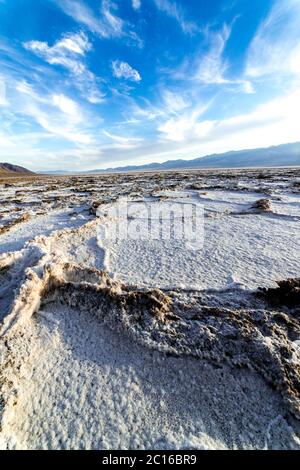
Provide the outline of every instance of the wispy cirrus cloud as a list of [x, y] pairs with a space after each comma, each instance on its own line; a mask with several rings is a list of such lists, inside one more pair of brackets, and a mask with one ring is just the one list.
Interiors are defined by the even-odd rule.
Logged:
[[195, 64], [196, 70], [195, 74], [193, 76], [194, 79], [206, 85], [227, 85], [238, 86], [241, 91], [248, 94], [254, 93], [253, 83], [244, 77], [228, 77], [228, 71], [229, 65], [227, 61], [224, 57], [224, 52], [227, 42], [230, 37], [232, 30], [232, 26], [224, 24], [222, 29], [218, 32], [214, 32], [208, 35], [209, 42], [210, 44], [209, 51], [199, 59], [197, 59]]
[[139, 137], [127, 136], [123, 136], [114, 134], [108, 131], [104, 130], [103, 133], [105, 136], [109, 138], [109, 140], [113, 141], [113, 148], [116, 149], [116, 148], [126, 150], [133, 149], [139, 147], [141, 142], [143, 141], [143, 139]]
[[224, 24], [220, 30], [216, 31], [207, 30], [205, 34], [206, 41], [206, 45], [200, 49], [190, 57], [187, 57], [181, 65], [175, 69], [164, 70], [170, 79], [175, 81], [186, 82], [186, 88], [191, 90], [192, 87], [199, 88], [199, 84], [204, 87], [211, 86], [223, 87], [247, 94], [254, 94], [255, 92], [251, 79], [243, 74], [238, 76], [230, 76], [229, 72], [230, 64], [224, 56], [225, 49], [232, 30], [232, 25]]
[[298, 111], [300, 103], [300, 95], [299, 90], [295, 90], [279, 98], [275, 98], [257, 106], [253, 111], [221, 120], [206, 120], [201, 119], [202, 113], [200, 109], [198, 112], [185, 113], [176, 118], [171, 118], [158, 128], [164, 139], [174, 142], [183, 143], [188, 147], [193, 144], [199, 145], [199, 149], [206, 147], [208, 152], [229, 150], [232, 149], [238, 149], [272, 145], [296, 141], [299, 135], [298, 124]]
[[136, 123], [140, 123], [142, 127], [150, 126], [155, 127], [156, 134], [160, 141], [179, 142], [184, 142], [186, 138], [192, 134], [199, 136], [207, 132], [206, 123], [200, 123], [200, 118], [211, 105], [212, 99], [205, 102], [198, 95], [194, 93], [194, 90], [190, 91], [179, 89], [173, 89], [162, 87], [158, 96], [156, 106], [144, 99], [139, 105], [135, 100], [132, 104], [130, 113], [131, 119], [136, 119]]
[[249, 49], [246, 72], [248, 76], [256, 78], [278, 73], [281, 76], [285, 74], [293, 74], [300, 77], [300, 2], [297, 0], [287, 0], [285, 1], [277, 0], [269, 13], [259, 27], [253, 39]]
[[127, 63], [119, 60], [116, 60], [112, 62], [112, 68], [113, 74], [116, 78], [123, 79], [135, 82], [140, 82], [142, 79], [140, 73], [132, 67]]
[[201, 117], [210, 106], [210, 102], [204, 103], [198, 101], [196, 105], [190, 100], [178, 93], [173, 92], [169, 90], [163, 90], [163, 108], [165, 112], [162, 116], [163, 118], [159, 124], [157, 129], [161, 137], [167, 141], [182, 142], [187, 138], [193, 136], [198, 138], [207, 134], [207, 133], [211, 128], [211, 123], [208, 121], [200, 121]]
[[209, 36], [209, 42], [210, 44], [208, 52], [200, 57], [197, 61], [195, 74], [194, 74], [193, 78], [205, 84], [222, 84], [227, 82], [225, 75], [228, 66], [226, 62], [223, 58], [223, 53], [227, 42], [231, 33], [231, 27], [225, 24], [221, 30], [215, 33], [211, 33]]
[[84, 123], [83, 114], [78, 104], [73, 100], [62, 93], [57, 93], [41, 94], [28, 83], [24, 81], [15, 83], [14, 87], [17, 93], [12, 98], [11, 106], [13, 106], [17, 112], [32, 118], [45, 130], [51, 134], [65, 139], [77, 144], [84, 144], [91, 143], [91, 136], [87, 133], [83, 131]]
[[[220, 151], [278, 144], [299, 139], [298, 119], [300, 98], [295, 91], [300, 82], [300, 7], [299, 0], [272, 0], [267, 17], [265, 2], [232, 2], [229, 9], [226, 0], [214, 1], [216, 8], [200, 9], [200, 1], [167, 0], [47, 0], [58, 7], [45, 8], [46, 2], [17, 2], [12, 0], [0, 9], [1, 21], [9, 22], [0, 36], [0, 153], [18, 163], [35, 162], [34, 167], [81, 169], [165, 160], [171, 158], [190, 158]], [[22, 16], [30, 9], [33, 18], [26, 30], [16, 29], [13, 19], [16, 9], [17, 3]], [[159, 27], [154, 27], [149, 19], [159, 18]], [[143, 54], [136, 46], [143, 44], [138, 36], [145, 40]], [[253, 38], [253, 23], [261, 24]], [[253, 21], [246, 22], [248, 13], [253, 12]], [[54, 31], [60, 34], [53, 40]], [[46, 22], [50, 28], [42, 28]]]
[[59, 94], [53, 94], [52, 97], [52, 101], [53, 105], [60, 109], [63, 113], [69, 116], [73, 122], [81, 122], [82, 120], [81, 114], [79, 109], [77, 103], [73, 100], [61, 93]]
[[[174, 122], [188, 116], [192, 120], [201, 115], [210, 105], [210, 101], [203, 103], [199, 96], [194, 94], [194, 90], [184, 91], [181, 89], [171, 89], [167, 87], [161, 87], [156, 100], [154, 103], [144, 98], [138, 102], [132, 99], [128, 101], [125, 113], [127, 119], [124, 123], [131, 124], [141, 123], [144, 127], [148, 122], [155, 126], [160, 133], [164, 126], [168, 127], [168, 122]], [[195, 100], [197, 104], [195, 106]]]
[[104, 93], [99, 89], [96, 76], [90, 71], [89, 71], [84, 62], [84, 57], [87, 52], [91, 50], [92, 46], [86, 34], [82, 32], [78, 33], [72, 34], [66, 34], [52, 46], [45, 42], [35, 40], [23, 43], [24, 48], [40, 57], [41, 58], [51, 65], [56, 65], [64, 67], [72, 74], [76, 76], [75, 84], [85, 98], [90, 102], [94, 104], [100, 103], [104, 97]]
[[281, 97], [270, 100], [257, 106], [250, 112], [243, 114], [237, 114], [229, 118], [212, 120], [203, 118], [204, 109], [193, 112], [185, 112], [169, 119], [158, 128], [161, 138], [139, 143], [133, 149], [111, 148], [110, 153], [111, 158], [116, 162], [116, 166], [125, 161], [129, 164], [134, 163], [143, 163], [156, 161], [161, 162], [169, 158], [185, 158], [189, 159], [208, 154], [259, 147], [264, 147], [297, 141], [299, 134], [297, 115], [300, 104], [300, 92], [296, 90]]
[[115, 38], [128, 37], [140, 47], [141, 47], [143, 43], [136, 33], [133, 30], [131, 26], [116, 14], [117, 5], [110, 0], [102, 0], [98, 15], [82, 1], [84, 0], [53, 0], [64, 12], [66, 14], [81, 25], [85, 26], [90, 32], [103, 38]]
[[172, 0], [154, 0], [155, 5], [160, 11], [165, 13], [176, 20], [184, 33], [191, 34], [195, 33], [199, 31], [198, 25], [194, 22], [187, 19], [185, 13], [183, 9], [179, 4]]
[[120, 36], [122, 31], [123, 21], [109, 12], [110, 3], [106, 0], [102, 4], [101, 11], [102, 15], [97, 17], [91, 9], [81, 0], [53, 0], [64, 12], [66, 14], [71, 17], [77, 22], [87, 27], [91, 32], [106, 38], [109, 37]]
[[[230, 64], [224, 56], [224, 52], [232, 31], [232, 25], [225, 24], [217, 31], [206, 30], [205, 35], [205, 45], [200, 49], [191, 57], [186, 58], [182, 64], [175, 70], [170, 69], [166, 71], [171, 79], [187, 83], [192, 82], [196, 82], [204, 86], [223, 86], [236, 89], [240, 92], [248, 94], [255, 93], [251, 80], [243, 74], [240, 76], [230, 76], [229, 73]], [[192, 85], [186, 85], [188, 89]]]
[[163, 105], [168, 114], [177, 114], [178, 112], [182, 112], [184, 109], [189, 108], [191, 104], [190, 100], [186, 99], [183, 95], [182, 93], [177, 93], [166, 88], [164, 88], [161, 93], [163, 101]]
[[85, 34], [82, 32], [77, 34], [67, 34], [61, 39], [56, 42], [53, 46], [49, 46], [48, 43], [34, 40], [24, 43], [24, 47], [28, 50], [34, 53], [52, 65], [60, 65], [66, 68], [75, 74], [82, 74], [85, 70], [85, 66], [80, 57], [85, 55], [85, 53], [91, 49], [91, 44]]
[[202, 137], [204, 137], [212, 130], [214, 123], [210, 121], [197, 122], [197, 114], [193, 113], [192, 115], [187, 115], [177, 118], [172, 118], [159, 127], [158, 129], [161, 134], [166, 140], [176, 142], [183, 142], [192, 137], [200, 139]]
[[0, 106], [3, 106], [7, 104], [6, 95], [6, 85], [4, 77], [0, 75]]

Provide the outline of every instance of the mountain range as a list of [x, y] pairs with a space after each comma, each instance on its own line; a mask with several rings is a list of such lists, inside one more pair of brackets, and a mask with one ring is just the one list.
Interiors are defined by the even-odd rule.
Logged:
[[21, 166], [15, 165], [8, 163], [0, 163], [0, 176], [9, 176], [27, 174], [34, 174], [33, 172]]
[[252, 149], [248, 150], [232, 151], [220, 154], [215, 154], [197, 158], [190, 160], [183, 160], [183, 159], [167, 161], [163, 163], [154, 163], [137, 166], [127, 166], [115, 168], [110, 168], [103, 170], [93, 170], [85, 173], [93, 173], [142, 171], [171, 170], [183, 169], [226, 168], [263, 167], [292, 166], [300, 166], [300, 142], [285, 144], [278, 146], [274, 146], [267, 148]]
[[[300, 142], [296, 142], [272, 147], [237, 151], [230, 151], [225, 153], [209, 155], [189, 160], [180, 159], [176, 160], [170, 160], [163, 163], [152, 163], [143, 165], [116, 167], [118, 168], [97, 169], [78, 172], [70, 170], [45, 171], [40, 173], [57, 175], [70, 174], [93, 174], [114, 173], [147, 171], [161, 171], [187, 169], [231, 168], [275, 167], [300, 166]], [[0, 176], [23, 174], [32, 174], [34, 173], [23, 167], [6, 163], [0, 163]]]

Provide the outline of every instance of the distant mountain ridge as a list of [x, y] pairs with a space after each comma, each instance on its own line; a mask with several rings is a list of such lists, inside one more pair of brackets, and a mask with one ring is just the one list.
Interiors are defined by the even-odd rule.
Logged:
[[300, 142], [286, 144], [264, 148], [225, 152], [227, 153], [215, 154], [197, 158], [190, 160], [183, 160], [183, 159], [167, 161], [163, 163], [154, 163], [136, 166], [127, 166], [115, 168], [110, 168], [103, 170], [95, 170], [84, 172], [89, 174], [96, 173], [128, 172], [133, 171], [177, 170], [178, 169], [231, 168], [264, 167], [289, 166], [300, 166]]
[[34, 174], [33, 172], [21, 166], [15, 165], [8, 163], [0, 163], [0, 174], [1, 176], [6, 175], [25, 174]]
[[300, 166], [300, 142], [271, 146], [273, 147], [234, 151], [230, 151], [225, 153], [208, 155], [190, 160], [179, 159], [177, 160], [170, 160], [163, 163], [153, 163], [142, 165], [135, 165], [113, 168], [101, 169], [97, 169], [86, 171], [78, 171], [62, 170], [43, 172], [43, 174], [56, 175], [93, 174], [118, 173], [140, 171], [161, 171], [187, 169], [232, 168], [276, 167], [295, 166]]

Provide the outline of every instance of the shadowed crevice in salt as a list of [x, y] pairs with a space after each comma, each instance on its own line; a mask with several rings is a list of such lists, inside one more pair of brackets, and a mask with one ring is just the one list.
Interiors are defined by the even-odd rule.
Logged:
[[260, 290], [261, 296], [265, 298], [271, 305], [294, 308], [294, 314], [298, 319], [300, 316], [300, 278], [296, 279], [290, 279], [278, 281], [277, 282], [278, 287], [274, 288], [265, 288]]

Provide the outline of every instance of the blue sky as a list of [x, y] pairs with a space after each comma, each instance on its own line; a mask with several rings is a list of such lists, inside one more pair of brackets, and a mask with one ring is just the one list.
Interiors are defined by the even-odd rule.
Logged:
[[81, 170], [137, 164], [181, 158], [189, 159], [217, 152], [274, 145], [300, 140], [300, 0], [153, 0], [0, 0], [0, 160], [22, 165], [35, 170], [53, 170], [58, 169]]

